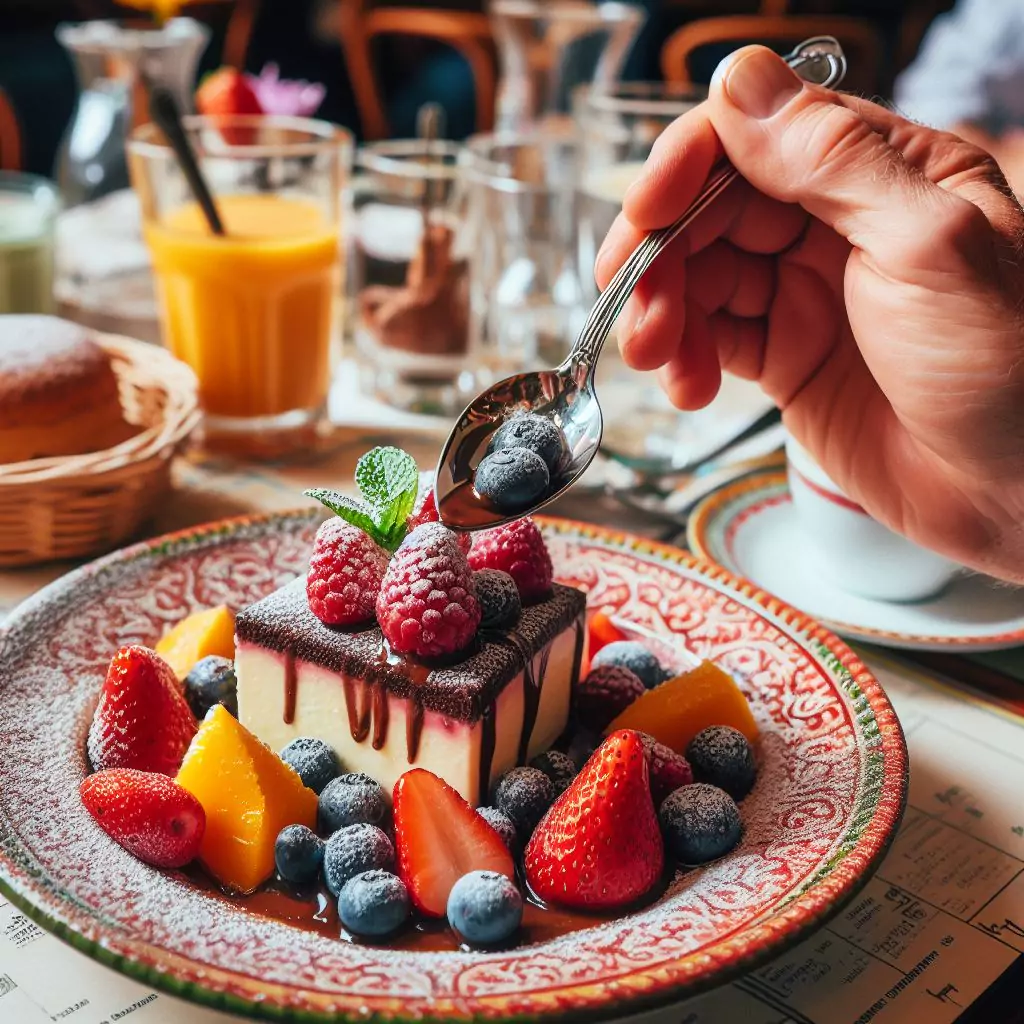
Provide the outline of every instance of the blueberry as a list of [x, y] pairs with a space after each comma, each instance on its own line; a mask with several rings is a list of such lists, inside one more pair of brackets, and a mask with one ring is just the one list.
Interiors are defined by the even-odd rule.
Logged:
[[515, 854], [519, 845], [518, 836], [514, 822], [507, 814], [495, 807], [479, 807], [477, 812], [497, 833], [511, 853]]
[[495, 790], [494, 799], [496, 806], [512, 820], [524, 842], [531, 834], [556, 797], [555, 785], [543, 771], [530, 767], [517, 767], [512, 769], [501, 778]]
[[669, 677], [658, 660], [646, 647], [635, 641], [615, 641], [601, 648], [593, 658], [591, 664], [592, 668], [604, 665], [620, 665], [630, 670], [639, 678], [646, 688], [651, 689], [663, 682]]
[[560, 740], [559, 744], [576, 767], [577, 772], [581, 770], [596, 750], [603, 740], [603, 736], [578, 723], [567, 736]]
[[704, 863], [722, 856], [734, 848], [740, 840], [742, 827], [739, 811], [733, 799], [723, 790], [705, 783], [697, 783], [674, 790], [661, 804], [658, 813], [661, 829], [669, 851], [681, 863], [694, 865]]
[[496, 452], [484, 457], [477, 468], [474, 479], [474, 487], [478, 494], [487, 499], [501, 512], [510, 513], [527, 508], [543, 495], [549, 486], [550, 478], [547, 466], [539, 456], [524, 448], [516, 448]]
[[567, 754], [557, 750], [549, 750], [538, 755], [529, 762], [529, 766], [537, 768], [549, 777], [554, 784], [556, 793], [562, 793], [573, 780], [578, 772], [577, 766], [574, 760]]
[[747, 738], [738, 730], [730, 726], [720, 725], [706, 728], [696, 735], [687, 748], [686, 756], [698, 781], [708, 783], [723, 789], [735, 800], [740, 800], [750, 792], [756, 779], [757, 767], [753, 750]]
[[386, 808], [383, 790], [377, 782], [364, 773], [348, 773], [339, 776], [328, 783], [320, 794], [318, 808], [320, 831], [329, 834], [354, 823], [378, 824], [384, 819]]
[[321, 838], [304, 825], [291, 825], [284, 828], [276, 838], [274, 852], [277, 871], [285, 881], [301, 884], [313, 881], [319, 874], [323, 861], [325, 844]]
[[386, 935], [398, 929], [408, 918], [410, 910], [410, 899], [405, 885], [396, 875], [384, 870], [368, 870], [353, 877], [346, 882], [339, 895], [338, 908], [340, 919], [346, 929], [356, 935], [378, 937]]
[[234, 717], [238, 716], [237, 684], [233, 660], [214, 655], [210, 655], [198, 661], [184, 679], [184, 689], [186, 698], [196, 717], [201, 721], [210, 709], [217, 704], [223, 704]]
[[340, 829], [328, 839], [324, 853], [323, 869], [325, 881], [331, 893], [337, 896], [346, 882], [360, 873], [374, 869], [391, 869], [394, 865], [394, 849], [387, 835], [376, 826], [363, 823], [358, 823]]
[[531, 413], [521, 413], [506, 420], [492, 436], [487, 449], [488, 455], [499, 451], [520, 448], [528, 449], [542, 459], [552, 476], [560, 470], [568, 455], [568, 448], [565, 437], [560, 427], [547, 417]]
[[334, 751], [323, 741], [310, 737], [298, 737], [286, 745], [280, 752], [280, 757], [296, 771], [305, 786], [320, 794], [329, 783], [339, 775], [340, 767]]
[[500, 570], [486, 568], [474, 572], [472, 577], [475, 591], [481, 611], [480, 627], [501, 628], [511, 626], [519, 619], [521, 611], [521, 601], [517, 585], [511, 575]]
[[447, 901], [447, 915], [449, 923], [467, 943], [474, 945], [489, 945], [505, 941], [520, 927], [523, 911], [523, 901], [517, 886], [504, 875], [493, 871], [475, 870], [461, 877], [452, 888]]

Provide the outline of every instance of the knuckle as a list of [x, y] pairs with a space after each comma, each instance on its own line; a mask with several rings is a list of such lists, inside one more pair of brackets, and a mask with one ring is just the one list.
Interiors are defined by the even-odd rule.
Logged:
[[894, 256], [907, 268], [926, 268], [930, 270], [947, 270], [959, 276], [967, 272], [971, 275], [987, 266], [990, 258], [989, 225], [981, 211], [970, 202], [952, 196], [937, 209], [931, 208], [928, 212], [927, 229], [892, 238]]
[[939, 215], [935, 217], [928, 241], [932, 250], [936, 249], [968, 259], [976, 256], [980, 244], [989, 242], [991, 231], [988, 221], [980, 209], [972, 203], [960, 198], [955, 201], [946, 203]]
[[898, 172], [899, 162], [894, 153], [862, 118], [853, 111], [829, 102], [811, 102], [798, 112], [787, 128], [785, 146], [792, 147], [794, 156], [799, 154], [801, 163], [809, 169], [807, 174], [826, 179], [869, 167], [873, 168], [872, 174], [889, 176]]

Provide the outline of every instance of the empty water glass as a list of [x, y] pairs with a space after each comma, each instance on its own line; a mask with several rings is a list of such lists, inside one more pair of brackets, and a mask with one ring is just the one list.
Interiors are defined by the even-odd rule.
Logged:
[[547, 133], [539, 130], [482, 135], [470, 139], [462, 158], [469, 194], [469, 222], [473, 257], [470, 274], [470, 330], [485, 365], [495, 378], [540, 365], [555, 365], [563, 359], [586, 318], [586, 306], [576, 258], [576, 192], [578, 148], [575, 134]]

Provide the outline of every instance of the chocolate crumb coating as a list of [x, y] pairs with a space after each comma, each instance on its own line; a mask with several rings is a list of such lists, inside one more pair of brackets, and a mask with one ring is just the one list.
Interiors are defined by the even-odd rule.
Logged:
[[[563, 631], [582, 617], [586, 602], [585, 595], [577, 589], [554, 584], [550, 598], [525, 608], [513, 630], [483, 630], [461, 660], [436, 666], [411, 658], [388, 653], [380, 629], [376, 626], [355, 632], [325, 625], [309, 610], [303, 577], [239, 612], [235, 627], [237, 640], [272, 650], [367, 683], [381, 685], [398, 698], [415, 697], [422, 706], [450, 718], [475, 723], [509, 683], [523, 670], [526, 652], [532, 657]], [[344, 699], [339, 685], [339, 703]]]

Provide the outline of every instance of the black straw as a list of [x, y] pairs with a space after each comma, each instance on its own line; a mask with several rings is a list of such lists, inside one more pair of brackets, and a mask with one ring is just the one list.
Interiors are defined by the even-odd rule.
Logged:
[[222, 236], [226, 233], [211, 192], [200, 169], [195, 153], [185, 133], [179, 109], [172, 93], [162, 86], [154, 85], [150, 91], [149, 104], [150, 116], [166, 137], [177, 158], [182, 171], [213, 233]]

